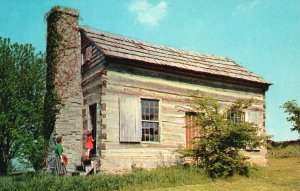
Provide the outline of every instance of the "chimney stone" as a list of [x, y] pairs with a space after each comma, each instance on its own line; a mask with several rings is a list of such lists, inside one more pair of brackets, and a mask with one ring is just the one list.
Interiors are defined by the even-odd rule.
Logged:
[[[49, 12], [46, 18], [47, 22], [47, 48], [46, 52], [47, 74], [47, 81], [51, 80], [51, 84], [47, 82], [47, 86], [53, 86], [52, 88], [57, 94], [60, 100], [59, 109], [55, 122], [54, 131], [50, 140], [54, 140], [54, 135], [62, 135], [64, 138], [62, 145], [64, 148], [64, 152], [67, 156], [69, 162], [66, 170], [74, 169], [74, 164], [80, 162], [83, 151], [82, 135], [83, 125], [82, 113], [83, 103], [83, 98], [81, 84], [81, 43], [80, 34], [78, 27], [79, 13], [76, 11], [68, 8], [58, 7], [53, 7]], [[47, 87], [47, 91], [52, 91], [51, 87]], [[81, 139], [76, 139], [76, 137], [81, 137]], [[54, 143], [52, 143], [52, 151], [53, 147]]]

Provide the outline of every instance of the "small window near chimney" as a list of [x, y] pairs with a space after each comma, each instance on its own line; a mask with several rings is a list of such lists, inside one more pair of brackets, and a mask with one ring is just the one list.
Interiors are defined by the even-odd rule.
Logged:
[[84, 65], [85, 61], [85, 60], [84, 56], [85, 58], [83, 51], [81, 54], [81, 65]]
[[88, 62], [91, 62], [92, 58], [92, 46], [87, 47], [85, 50], [84, 49], [81, 55], [82, 59], [82, 65]]
[[85, 55], [85, 59], [86, 63], [88, 60], [90, 62], [92, 58], [92, 46], [90, 46], [86, 48]]

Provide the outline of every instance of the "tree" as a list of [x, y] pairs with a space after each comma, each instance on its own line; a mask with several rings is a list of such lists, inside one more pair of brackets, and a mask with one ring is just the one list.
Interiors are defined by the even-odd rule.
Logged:
[[288, 101], [281, 107], [285, 109], [284, 113], [288, 113], [287, 121], [289, 121], [293, 123], [293, 128], [292, 126], [291, 131], [298, 131], [299, 135], [300, 133], [300, 108], [296, 102], [296, 100], [291, 100], [293, 101]]
[[[31, 157], [35, 154], [44, 151], [45, 141], [41, 140], [42, 135], [43, 113], [43, 102], [45, 91], [45, 67], [42, 53], [35, 54], [34, 49], [29, 43], [24, 45], [16, 43], [11, 44], [9, 38], [0, 38], [0, 165], [0, 174], [3, 175], [7, 174], [8, 166], [11, 159], [19, 157], [29, 160], [32, 165], [38, 161], [40, 163], [41, 157]], [[35, 165], [36, 171], [40, 168]], [[39, 144], [35, 143], [40, 140]]]
[[180, 150], [184, 156], [193, 156], [206, 171], [211, 178], [226, 176], [231, 176], [236, 173], [248, 176], [250, 165], [247, 161], [247, 157], [243, 156], [239, 151], [242, 149], [251, 148], [256, 148], [262, 144], [262, 137], [258, 136], [258, 127], [253, 123], [246, 122], [242, 120], [243, 110], [251, 106], [252, 100], [238, 100], [229, 107], [224, 110], [218, 102], [210, 98], [199, 98], [195, 97], [191, 106], [191, 109], [197, 113], [195, 121], [197, 126], [203, 126], [200, 130], [200, 137], [194, 139], [193, 148]]

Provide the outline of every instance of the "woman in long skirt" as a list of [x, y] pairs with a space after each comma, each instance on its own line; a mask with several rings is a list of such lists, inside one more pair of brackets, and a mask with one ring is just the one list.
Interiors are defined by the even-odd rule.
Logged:
[[66, 173], [66, 168], [64, 163], [62, 154], [63, 152], [63, 148], [61, 142], [62, 144], [63, 138], [64, 137], [60, 136], [58, 138], [57, 136], [56, 142], [57, 142], [55, 150], [56, 155], [55, 160], [56, 158], [55, 167], [55, 175], [65, 175]]

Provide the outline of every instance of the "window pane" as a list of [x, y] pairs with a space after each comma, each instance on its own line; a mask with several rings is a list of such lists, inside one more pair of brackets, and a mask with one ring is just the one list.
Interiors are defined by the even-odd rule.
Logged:
[[154, 132], [153, 128], [150, 128], [150, 134], [153, 135], [154, 133]]
[[158, 122], [148, 122], [151, 121], [158, 121], [159, 115], [158, 101], [156, 100], [150, 100], [142, 99], [141, 103], [142, 107], [142, 141], [157, 142], [158, 142], [158, 130], [159, 132], [158, 126]]
[[244, 115], [244, 113], [239, 111], [235, 111], [231, 112], [228, 116], [229, 116], [228, 119], [234, 121], [235, 122], [244, 121], [245, 120]]
[[154, 135], [154, 142], [158, 142], [158, 135]]
[[154, 107], [155, 101], [150, 101], [150, 107]]
[[153, 114], [154, 114], [154, 108], [152, 106], [150, 109], [150, 113]]
[[158, 135], [158, 130], [157, 128], [154, 132], [155, 135]]
[[158, 123], [152, 123], [152, 126], [150, 126], [155, 128], [157, 124]]
[[149, 141], [155, 142], [154, 141], [154, 135], [152, 134], [153, 135], [149, 135]]
[[154, 121], [154, 114], [150, 114], [150, 120], [153, 121]]
[[158, 112], [158, 108], [154, 108], [154, 112], [157, 116]]

